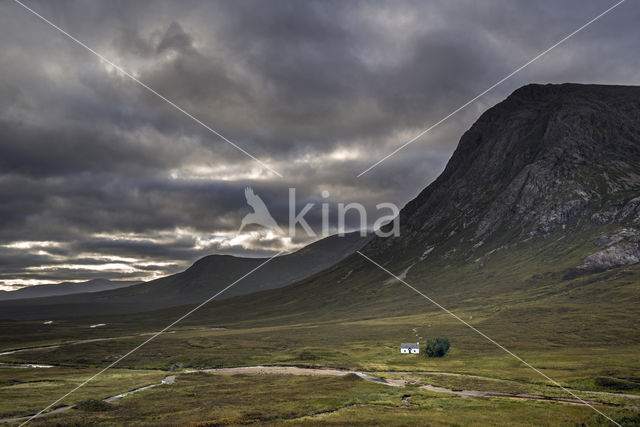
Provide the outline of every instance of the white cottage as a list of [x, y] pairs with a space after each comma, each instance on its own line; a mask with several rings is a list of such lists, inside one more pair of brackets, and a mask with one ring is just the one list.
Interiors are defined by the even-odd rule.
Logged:
[[419, 343], [402, 343], [401, 346], [401, 353], [404, 354], [418, 354], [419, 352]]

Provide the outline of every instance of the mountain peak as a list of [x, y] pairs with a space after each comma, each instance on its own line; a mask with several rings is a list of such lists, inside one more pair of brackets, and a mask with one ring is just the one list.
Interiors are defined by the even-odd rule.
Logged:
[[585, 100], [593, 101], [599, 98], [621, 98], [637, 96], [640, 92], [640, 87], [636, 86], [610, 85], [570, 83], [554, 84], [544, 84], [532, 83], [521, 87], [512, 92], [502, 103], [498, 104], [525, 103], [555, 102], [562, 103], [571, 103], [580, 99]]
[[370, 247], [382, 250], [386, 247], [399, 245], [406, 248], [420, 244], [428, 246], [454, 238], [478, 244], [500, 232], [524, 238], [545, 233], [579, 220], [597, 224], [614, 223], [640, 226], [640, 198], [635, 197], [640, 189], [640, 87], [569, 84], [553, 85], [530, 84], [514, 91], [508, 98], [485, 112], [464, 135], [442, 174], [401, 211], [401, 237], [375, 240]]

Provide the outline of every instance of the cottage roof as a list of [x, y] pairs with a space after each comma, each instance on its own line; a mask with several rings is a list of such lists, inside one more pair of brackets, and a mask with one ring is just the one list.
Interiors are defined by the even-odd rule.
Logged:
[[401, 346], [401, 348], [412, 349], [418, 349], [419, 347], [419, 343], [402, 343]]

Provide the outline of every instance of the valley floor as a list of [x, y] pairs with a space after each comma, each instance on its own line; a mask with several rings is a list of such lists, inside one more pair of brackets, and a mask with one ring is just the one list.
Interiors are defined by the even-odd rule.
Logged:
[[[426, 320], [424, 315], [318, 324], [280, 325], [247, 328], [215, 325], [186, 326], [164, 334], [55, 406], [58, 411], [31, 421], [32, 425], [57, 425], [61, 424], [150, 425], [183, 424], [197, 425], [258, 423], [265, 424], [367, 424], [379, 422], [401, 425], [421, 424], [448, 425], [547, 425], [606, 425], [608, 421], [588, 406], [489, 345], [435, 313]], [[127, 324], [110, 323], [96, 330], [76, 321], [58, 322], [56, 334], [38, 335], [35, 322], [10, 325], [31, 329], [32, 340], [22, 347], [2, 348], [0, 372], [0, 421], [18, 425], [26, 420], [17, 418], [32, 415], [96, 373], [101, 367], [147, 338], [151, 331], [126, 334]], [[637, 347], [619, 348], [615, 359], [596, 349], [576, 353], [564, 347], [551, 352], [529, 351], [522, 355], [569, 388], [583, 400], [624, 425], [640, 422], [640, 388], [635, 371]], [[454, 347], [443, 359], [430, 359], [421, 355], [400, 355], [396, 347], [387, 344], [395, 334], [427, 333], [437, 325], [439, 333], [450, 337]], [[108, 397], [151, 385], [156, 385], [115, 400]], [[82, 340], [67, 339], [83, 331]]]
[[[407, 280], [425, 290], [458, 315], [558, 383], [553, 383], [445, 312], [415, 296], [413, 292], [368, 268], [347, 285], [340, 281], [349, 265], [314, 278], [305, 285], [213, 302], [131, 354], [110, 369], [50, 408], [72, 407], [30, 421], [34, 425], [176, 425], [301, 424], [492, 425], [613, 425], [606, 416], [623, 426], [640, 424], [640, 340], [637, 325], [640, 304], [640, 266], [565, 280], [554, 274], [536, 273], [509, 272], [501, 262], [489, 287], [473, 275], [491, 276], [489, 263], [483, 271], [445, 274], [438, 279], [418, 265], [408, 273]], [[126, 315], [14, 321], [0, 321], [0, 419], [25, 418], [42, 410], [184, 314], [193, 307], [178, 307], [154, 312]], [[423, 342], [431, 337], [447, 337], [452, 346], [443, 358], [399, 354], [400, 342]], [[155, 385], [117, 399], [109, 397]]]

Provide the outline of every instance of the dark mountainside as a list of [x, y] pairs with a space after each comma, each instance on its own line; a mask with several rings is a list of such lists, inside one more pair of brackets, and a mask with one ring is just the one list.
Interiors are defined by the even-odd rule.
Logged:
[[569, 233], [581, 233], [585, 227], [600, 226], [610, 229], [613, 235], [600, 241], [604, 253], [585, 261], [583, 268], [597, 269], [639, 262], [638, 231], [632, 228], [640, 226], [640, 87], [567, 84], [557, 85], [532, 84], [518, 89], [504, 101], [485, 112], [464, 135], [443, 173], [401, 211], [401, 232], [399, 238], [375, 239], [365, 249], [368, 254], [385, 259], [423, 258], [438, 247], [448, 246], [448, 256], [468, 256], [493, 244], [491, 249], [552, 233], [560, 228]]
[[[265, 262], [267, 258], [244, 258], [225, 255], [210, 255], [199, 260], [184, 272], [121, 289], [95, 293], [46, 298], [0, 301], [0, 318], [41, 318], [48, 317], [141, 312], [161, 308], [202, 302]], [[222, 299], [282, 287], [303, 279], [330, 267], [362, 247], [369, 239], [356, 232], [347, 234], [343, 237], [331, 236], [311, 244], [293, 253], [277, 257], [235, 285], [218, 298]]]
[[31, 286], [12, 291], [4, 291], [0, 292], [0, 300], [9, 300], [33, 298], [67, 295], [73, 294], [99, 292], [109, 290], [118, 289], [140, 283], [135, 281], [112, 281], [105, 279], [99, 278], [88, 281], [76, 283], [77, 282], [68, 282]]

